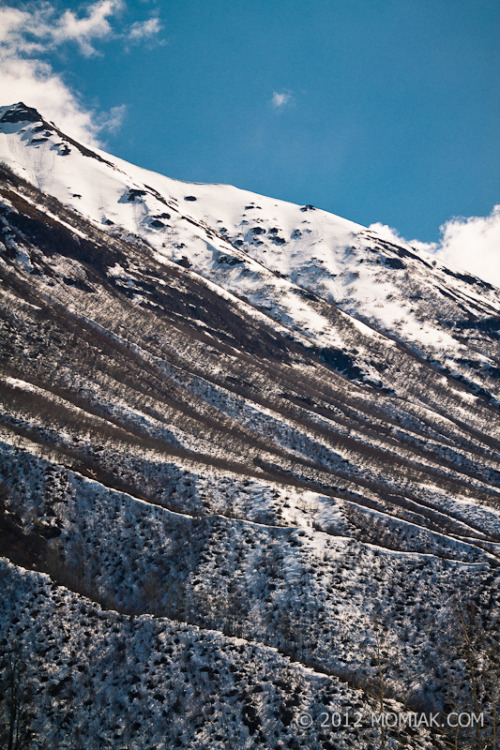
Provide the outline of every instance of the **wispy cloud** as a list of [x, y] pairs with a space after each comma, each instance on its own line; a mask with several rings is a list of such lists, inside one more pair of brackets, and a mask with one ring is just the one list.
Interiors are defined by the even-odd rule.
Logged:
[[107, 112], [97, 116], [97, 126], [101, 129], [113, 133], [119, 130], [123, 122], [127, 109], [125, 103], [111, 108], [108, 112]]
[[154, 16], [144, 21], [132, 23], [128, 36], [129, 40], [133, 42], [141, 42], [145, 40], [149, 40], [157, 36], [163, 27], [158, 17]]
[[[440, 227], [440, 238], [438, 242], [432, 243], [427, 243], [412, 239], [408, 244], [418, 249], [431, 253], [444, 264], [457, 267], [478, 276], [500, 288], [500, 205], [496, 205], [488, 216], [481, 217], [475, 216], [466, 218], [458, 217], [453, 218]], [[369, 229], [376, 232], [386, 240], [396, 243], [406, 242], [395, 229], [380, 223], [371, 224]]]
[[112, 35], [112, 28], [109, 19], [124, 7], [121, 0], [101, 0], [90, 7], [86, 16], [79, 18], [72, 11], [67, 10], [56, 24], [53, 36], [54, 43], [58, 44], [73, 41], [78, 44], [82, 53], [89, 56], [97, 53], [92, 43], [94, 39], [103, 39]]
[[66, 84], [60, 75], [55, 73], [50, 65], [39, 60], [14, 58], [1, 60], [2, 72], [0, 83], [0, 103], [11, 104], [23, 100], [27, 105], [36, 107], [47, 119], [55, 121], [65, 132], [90, 145], [100, 145], [99, 135], [105, 126], [106, 115], [98, 125], [94, 113], [88, 110], [82, 105], [77, 96]]
[[54, 121], [75, 137], [92, 145], [99, 145], [99, 135], [107, 130], [112, 133], [119, 127], [125, 114], [125, 106], [114, 107], [107, 113], [91, 111], [84, 107], [78, 95], [54, 69], [46, 56], [68, 44], [76, 45], [82, 55], [89, 57], [100, 54], [97, 44], [113, 38], [121, 37], [135, 44], [150, 40], [160, 32], [161, 25], [156, 15], [150, 18], [127, 27], [119, 26], [126, 5], [123, 0], [99, 0], [83, 7], [80, 13], [69, 10], [59, 13], [57, 5], [49, 2], [40, 3], [28, 3], [21, 8], [0, 4], [0, 105], [10, 104], [21, 100], [39, 109], [44, 116]]
[[291, 104], [292, 100], [292, 95], [289, 91], [281, 92], [274, 91], [272, 97], [271, 103], [274, 108], [278, 109], [283, 108]]
[[76, 43], [84, 55], [89, 56], [96, 54], [96, 50], [93, 44], [94, 40], [101, 40], [112, 35], [113, 31], [110, 21], [123, 7], [122, 0], [99, 0], [87, 8], [86, 13], [80, 17], [70, 10], [66, 10], [62, 15], [58, 14], [55, 6], [45, 3], [40, 6], [28, 5], [24, 11], [8, 6], [0, 7], [0, 42], [3, 51], [7, 51], [11, 54], [25, 54], [30, 55], [48, 51], [69, 42]]

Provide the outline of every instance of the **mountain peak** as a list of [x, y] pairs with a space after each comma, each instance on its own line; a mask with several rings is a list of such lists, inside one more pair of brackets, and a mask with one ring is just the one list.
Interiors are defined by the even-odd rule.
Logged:
[[34, 122], [42, 121], [42, 117], [36, 109], [31, 107], [26, 106], [23, 102], [18, 102], [18, 103], [5, 107], [0, 108], [0, 123]]

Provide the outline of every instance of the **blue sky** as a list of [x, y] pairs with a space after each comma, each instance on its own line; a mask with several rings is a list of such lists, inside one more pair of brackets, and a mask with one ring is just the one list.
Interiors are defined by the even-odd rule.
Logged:
[[[311, 3], [295, 0], [169, 0], [168, 4], [145, 0], [99, 0], [93, 3], [0, 3], [3, 56], [18, 66], [3, 66], [2, 98], [28, 98], [55, 119], [63, 119], [103, 142], [106, 149], [126, 160], [180, 179], [207, 182], [225, 182], [292, 202], [313, 204], [368, 226], [376, 221], [396, 228], [405, 238], [438, 242], [441, 226], [455, 217], [488, 217], [500, 199], [500, 4], [495, 0], [319, 0]], [[55, 93], [43, 100], [42, 85], [51, 85]]]

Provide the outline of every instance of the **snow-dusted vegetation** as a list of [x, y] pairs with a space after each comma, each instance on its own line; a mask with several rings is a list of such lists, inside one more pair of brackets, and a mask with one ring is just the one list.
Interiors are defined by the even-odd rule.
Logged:
[[[0, 521], [3, 589], [0, 622], [2, 742], [9, 748], [367, 748], [495, 748], [499, 663], [500, 459], [499, 368], [500, 292], [409, 247], [392, 245], [361, 227], [308, 206], [293, 206], [225, 186], [186, 185], [145, 171], [77, 144], [23, 105], [0, 109], [0, 280]], [[421, 716], [484, 713], [482, 727], [405, 726], [409, 711]], [[402, 717], [396, 728], [379, 721], [386, 714]]]

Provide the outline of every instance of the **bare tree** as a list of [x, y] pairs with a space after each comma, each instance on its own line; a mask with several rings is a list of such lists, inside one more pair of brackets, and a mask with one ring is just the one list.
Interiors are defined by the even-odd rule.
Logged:
[[385, 750], [386, 746], [386, 730], [384, 712], [384, 702], [386, 695], [386, 680], [387, 664], [383, 654], [382, 632], [379, 625], [376, 623], [374, 635], [375, 639], [375, 665], [376, 669], [375, 694], [378, 704], [378, 722], [380, 729], [380, 750]]
[[500, 654], [498, 633], [486, 627], [484, 620], [474, 603], [455, 599], [452, 604], [451, 611], [447, 625], [442, 632], [441, 653], [443, 657], [445, 679], [444, 692], [447, 709], [451, 708], [453, 715], [470, 717], [471, 721], [463, 721], [464, 726], [453, 726], [449, 734], [450, 742], [449, 746], [453, 748], [473, 748], [473, 750], [496, 750], [498, 738], [498, 703], [500, 680]]
[[7, 750], [27, 750], [31, 745], [31, 712], [30, 708], [31, 692], [28, 680], [26, 663], [19, 651], [11, 650], [3, 655], [1, 662], [2, 671], [0, 679], [2, 687], [3, 701], [2, 711], [4, 722], [0, 729], [0, 741]]

